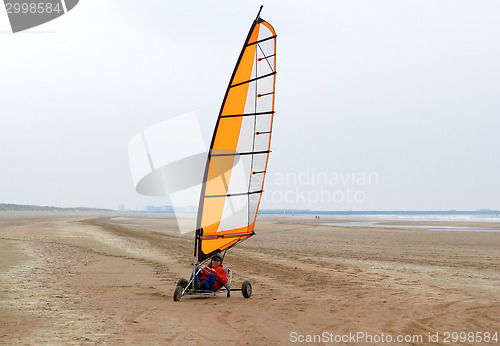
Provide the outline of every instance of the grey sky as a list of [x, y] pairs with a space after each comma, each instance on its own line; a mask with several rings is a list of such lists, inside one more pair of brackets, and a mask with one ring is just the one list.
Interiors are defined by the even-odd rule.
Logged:
[[[262, 16], [274, 26], [278, 34], [276, 115], [269, 168], [270, 176], [262, 208], [302, 208], [340, 210], [467, 210], [481, 208], [500, 209], [500, 115], [500, 30], [498, 1], [287, 1], [264, 2]], [[0, 203], [8, 203], [117, 208], [120, 203], [129, 208], [166, 204], [164, 199], [139, 196], [135, 191], [129, 169], [127, 149], [129, 140], [140, 131], [165, 119], [196, 110], [208, 143], [227, 84], [244, 40], [261, 2], [183, 2], [110, 0], [82, 0], [70, 13], [44, 25], [19, 34], [11, 34], [6, 13], [0, 13]], [[365, 184], [360, 180], [334, 184], [334, 178], [346, 178], [348, 173], [360, 178], [375, 174], [377, 179]], [[347, 190], [362, 191], [363, 201], [347, 201]], [[282, 184], [287, 173], [289, 183], [302, 176], [298, 197], [296, 187]], [[328, 199], [336, 190], [345, 193], [343, 201]], [[328, 184], [313, 183], [314, 176], [328, 176]], [[303, 192], [315, 191], [321, 197], [311, 202]]]

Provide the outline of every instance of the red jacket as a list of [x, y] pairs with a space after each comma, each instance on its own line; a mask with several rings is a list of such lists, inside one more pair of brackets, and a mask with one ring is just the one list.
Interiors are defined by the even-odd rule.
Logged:
[[203, 267], [200, 274], [200, 280], [204, 280], [209, 274], [214, 273], [216, 274], [216, 280], [214, 284], [214, 290], [217, 290], [220, 286], [222, 284], [224, 285], [228, 283], [227, 274], [225, 270], [222, 266], [217, 266], [212, 268], [207, 266], [208, 267]]

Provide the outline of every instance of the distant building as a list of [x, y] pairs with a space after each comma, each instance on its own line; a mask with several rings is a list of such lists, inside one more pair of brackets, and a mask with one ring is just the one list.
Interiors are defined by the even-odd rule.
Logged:
[[147, 212], [156, 213], [173, 213], [174, 211], [174, 210], [172, 206], [146, 206], [144, 210]]

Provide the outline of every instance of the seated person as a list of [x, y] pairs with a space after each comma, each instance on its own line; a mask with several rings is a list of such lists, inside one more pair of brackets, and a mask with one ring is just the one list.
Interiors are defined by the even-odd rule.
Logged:
[[222, 285], [226, 285], [228, 281], [226, 272], [222, 266], [222, 262], [223, 258], [220, 254], [216, 254], [211, 257], [210, 267], [203, 267], [198, 274], [194, 278], [195, 289], [204, 289], [208, 290], [215, 291]]

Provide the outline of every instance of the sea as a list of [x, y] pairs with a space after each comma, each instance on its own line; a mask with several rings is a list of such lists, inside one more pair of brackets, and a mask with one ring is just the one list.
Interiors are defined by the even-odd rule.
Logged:
[[[454, 210], [444, 211], [335, 211], [318, 211], [294, 209], [264, 209], [258, 214], [279, 214], [304, 218], [309, 218], [318, 221], [324, 225], [348, 227], [357, 227], [386, 228], [440, 231], [490, 232], [500, 232], [500, 211], [496, 210], [484, 209], [472, 211], [458, 211]], [[435, 225], [440, 222], [455, 223], [462, 223], [459, 225]]]
[[[418, 215], [406, 214], [379, 214], [375, 215], [371, 214], [341, 215], [318, 215], [319, 219], [327, 219], [328, 222], [321, 223], [324, 225], [348, 227], [392, 228], [399, 229], [403, 229], [441, 231], [491, 232], [500, 232], [500, 214], [458, 214], [429, 214], [419, 213]], [[439, 222], [452, 222], [463, 223], [459, 226], [453, 225], [435, 225]], [[468, 223], [472, 224], [470, 226], [466, 225]], [[396, 222], [399, 224], [392, 224]]]

